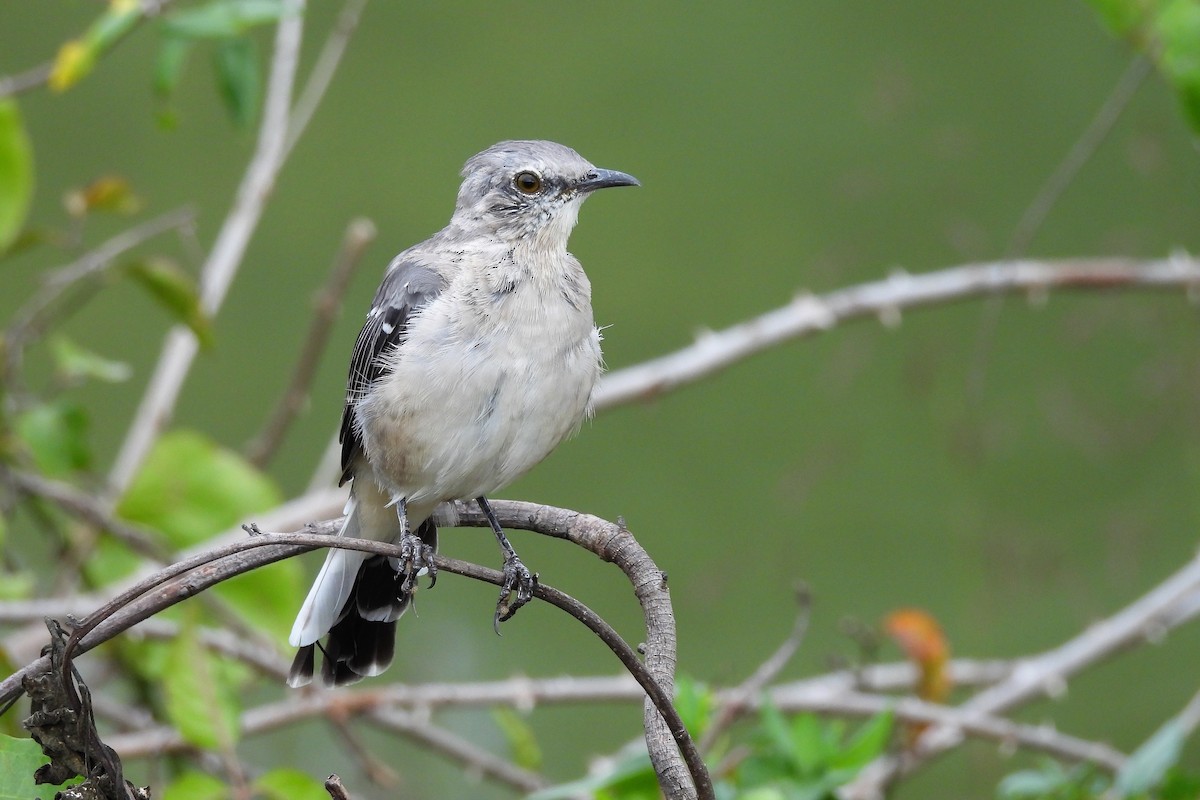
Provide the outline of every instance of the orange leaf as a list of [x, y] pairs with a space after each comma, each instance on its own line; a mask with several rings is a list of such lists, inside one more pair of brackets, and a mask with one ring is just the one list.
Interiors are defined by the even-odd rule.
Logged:
[[911, 661], [918, 667], [920, 675], [917, 687], [918, 697], [933, 702], [942, 702], [949, 696], [951, 681], [946, 668], [949, 658], [949, 646], [940, 626], [931, 615], [920, 609], [909, 608], [896, 610], [884, 619], [884, 630], [900, 647]]

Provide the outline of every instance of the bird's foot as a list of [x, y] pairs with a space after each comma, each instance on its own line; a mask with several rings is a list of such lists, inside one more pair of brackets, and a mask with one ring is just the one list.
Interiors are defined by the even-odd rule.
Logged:
[[435, 551], [434, 547], [415, 534], [406, 531], [401, 537], [398, 543], [401, 549], [401, 556], [399, 560], [400, 573], [402, 580], [400, 588], [402, 595], [410, 595], [417, 587], [417, 578], [423, 571], [429, 575], [431, 588], [436, 583], [437, 569], [434, 560]]
[[494, 617], [494, 628], [499, 635], [499, 624], [512, 618], [519, 609], [531, 600], [538, 583], [537, 573], [531, 573], [516, 554], [506, 556], [503, 566], [504, 577]]

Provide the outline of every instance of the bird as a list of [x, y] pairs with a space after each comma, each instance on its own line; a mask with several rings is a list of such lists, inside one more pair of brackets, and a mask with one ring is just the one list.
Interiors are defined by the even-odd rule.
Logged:
[[493, 145], [467, 160], [449, 225], [430, 238], [399, 253], [388, 266], [353, 347], [340, 430], [342, 484], [351, 483], [340, 535], [397, 543], [400, 559], [332, 547], [297, 615], [289, 640], [298, 650], [287, 681], [295, 688], [312, 682], [316, 648], [322, 650], [321, 679], [326, 686], [346, 685], [383, 672], [394, 659], [396, 622], [412, 602], [419, 574], [436, 579], [437, 528], [431, 516], [438, 503], [454, 500], [476, 501], [486, 516], [502, 551], [504, 580], [494, 618], [496, 627], [530, 599], [537, 583], [507, 539], [487, 498], [535, 467], [590, 415], [590, 397], [602, 371], [601, 334], [593, 318], [590, 283], [579, 261], [566, 249], [583, 201], [598, 189], [641, 185], [628, 173], [596, 167], [572, 149], [548, 140], [512, 140]]

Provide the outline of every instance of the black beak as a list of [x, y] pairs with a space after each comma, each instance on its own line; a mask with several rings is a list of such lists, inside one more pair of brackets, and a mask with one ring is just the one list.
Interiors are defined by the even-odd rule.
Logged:
[[640, 186], [640, 182], [634, 176], [618, 171], [598, 168], [589, 172], [576, 186], [577, 191], [586, 193], [603, 188], [623, 186]]

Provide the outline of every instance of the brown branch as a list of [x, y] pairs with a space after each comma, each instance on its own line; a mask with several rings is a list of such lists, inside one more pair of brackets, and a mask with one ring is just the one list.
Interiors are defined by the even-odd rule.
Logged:
[[[581, 544], [636, 577], [635, 588], [649, 621], [658, 626], [648, 629], [647, 663], [669, 642], [669, 659], [659, 652], [656, 666], [643, 665], [629, 645], [605, 622], [583, 604], [545, 584], [538, 585], [534, 596], [564, 609], [594, 632], [617, 656], [638, 681], [655, 706], [655, 722], [665, 728], [682, 753], [686, 770], [680, 778], [670, 758], [665, 772], [660, 774], [666, 796], [712, 798], [712, 787], [702, 760], [672, 704], [669, 690], [656, 680], [655, 669], [661, 675], [667, 660], [673, 670], [674, 636], [664, 638], [659, 619], [671, 613], [661, 574], [625, 528], [587, 515], [528, 503], [506, 502], [493, 504], [506, 526], [528, 529]], [[390, 544], [309, 534], [263, 534], [183, 560], [143, 580], [82, 621], [67, 642], [63, 669], [70, 665], [74, 651], [84, 652], [141, 621], [221, 581], [250, 570], [317, 547], [334, 546], [397, 557], [401, 556], [399, 548]], [[437, 568], [501, 586], [502, 573], [438, 555]], [[18, 697], [20, 676], [47, 669], [44, 657], [0, 682], [0, 705]], [[461, 509], [458, 517], [483, 525], [483, 516]]]
[[337, 774], [331, 774], [324, 784], [325, 789], [329, 794], [332, 800], [352, 800], [340, 778]]
[[348, 284], [366, 249], [376, 236], [375, 226], [367, 218], [354, 219], [348, 226], [326, 283], [314, 298], [313, 305], [314, 313], [290, 382], [262, 429], [247, 446], [246, 457], [253, 464], [261, 468], [267, 465], [276, 453], [294, 419], [306, 402], [321, 357], [327, 345]]

